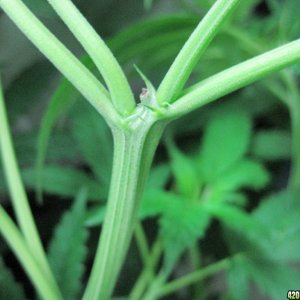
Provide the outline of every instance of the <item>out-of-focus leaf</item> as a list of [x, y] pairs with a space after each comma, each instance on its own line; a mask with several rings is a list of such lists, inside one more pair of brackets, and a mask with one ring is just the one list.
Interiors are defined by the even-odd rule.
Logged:
[[238, 161], [242, 158], [246, 151], [250, 141], [251, 127], [251, 122], [249, 116], [243, 112], [225, 112], [221, 113], [215, 114], [209, 122], [205, 131], [201, 149], [199, 156], [199, 165], [200, 171], [206, 182], [210, 182], [219, 176], [224, 173]]
[[175, 194], [171, 193], [158, 189], [150, 188], [145, 191], [142, 199], [140, 208], [139, 212], [139, 216], [142, 220], [143, 219], [151, 217], [154, 217], [161, 214], [165, 212], [172, 203], [179, 197]]
[[300, 218], [300, 193], [287, 190], [269, 197], [263, 200], [260, 205], [253, 213], [253, 218], [263, 224], [269, 230], [270, 234], [269, 239], [263, 240], [260, 242], [264, 245], [268, 255], [278, 261], [289, 262], [300, 261], [300, 226], [299, 222]]
[[84, 264], [87, 254], [87, 248], [85, 244], [87, 240], [88, 233], [84, 226], [85, 214], [86, 213], [85, 204], [87, 196], [83, 189], [78, 195], [71, 210], [65, 213], [59, 224], [57, 226], [49, 246], [49, 262], [63, 295], [65, 299], [76, 299], [82, 287], [82, 282], [81, 282], [84, 271]]
[[22, 299], [26, 300], [27, 298], [24, 291], [23, 287], [16, 281], [13, 275], [10, 270], [6, 267], [1, 257], [0, 258], [0, 299], [6, 299], [17, 300]]
[[146, 10], [150, 10], [153, 4], [154, 0], [144, 0], [144, 6]]
[[256, 260], [244, 254], [244, 255], [235, 257], [232, 265], [229, 270], [228, 277], [229, 289], [232, 299], [241, 299], [237, 296], [242, 295], [247, 296], [242, 299], [249, 299], [248, 295], [244, 295], [250, 283], [250, 280], [256, 284], [257, 286], [265, 296], [275, 300], [280, 300], [286, 298], [287, 291], [291, 289], [297, 289], [300, 278], [300, 272], [297, 271], [287, 266], [278, 264], [274, 261], [260, 259]]
[[[10, 85], [6, 92], [6, 97], [8, 105], [8, 109], [10, 117], [15, 125], [18, 120], [20, 116], [27, 116], [31, 111], [32, 113], [34, 107], [38, 108], [40, 102], [51, 93], [53, 89], [52, 84], [48, 84], [53, 80], [53, 70], [48, 63], [41, 62], [33, 65], [29, 67], [20, 74]], [[27, 130], [26, 126], [30, 128], [34, 124], [25, 124], [32, 121], [29, 117], [29, 120], [25, 120], [19, 127], [21, 127], [22, 124]], [[33, 120], [33, 122], [37, 122], [38, 120]]]
[[204, 204], [204, 208], [212, 215], [218, 219], [221, 223], [234, 230], [246, 234], [250, 237], [254, 236], [264, 236], [266, 233], [261, 223], [254, 220], [249, 214], [238, 208], [231, 205], [225, 203], [209, 202]]
[[24, 3], [30, 7], [36, 13], [40, 16], [47, 17], [55, 16], [55, 12], [50, 6], [48, 3], [42, 0], [24, 0]]
[[272, 15], [273, 19], [277, 21], [278, 38], [280, 42], [293, 40], [299, 38], [300, 34], [300, 23], [299, 16], [300, 4], [298, 0], [288, 0], [284, 1], [278, 0], [267, 0], [268, 4], [272, 11]]
[[95, 175], [102, 183], [108, 187], [110, 181], [112, 165], [113, 147], [112, 138], [109, 127], [101, 116], [91, 107], [86, 102], [76, 103], [75, 107], [72, 111], [72, 134], [84, 158]]
[[[71, 84], [68, 80], [62, 79], [60, 84], [58, 88], [55, 92], [50, 101], [49, 105], [45, 114], [42, 120], [42, 122], [38, 137], [37, 149], [36, 168], [36, 175], [37, 173], [36, 182], [36, 191], [39, 199], [42, 195], [42, 175], [48, 146], [52, 131], [56, 123], [66, 112], [74, 102], [79, 97], [79, 93]], [[88, 68], [92, 68], [93, 65], [91, 61], [85, 57], [81, 60]]]
[[252, 160], [242, 160], [225, 173], [227, 175], [223, 175], [217, 178], [213, 183], [214, 188], [217, 188], [223, 191], [233, 191], [238, 190], [245, 187], [249, 188], [258, 189], [263, 188], [269, 182], [270, 178], [269, 174], [262, 164], [259, 163]]
[[198, 175], [197, 177], [197, 172], [192, 160], [181, 152], [172, 141], [167, 142], [169, 155], [171, 159], [171, 166], [172, 172], [175, 178], [175, 187], [177, 192], [181, 195], [187, 198], [193, 199], [197, 198], [199, 194], [200, 182]]
[[245, 21], [254, 11], [255, 7], [260, 1], [261, 0], [246, 0], [239, 3], [235, 12], [234, 13], [234, 17], [233, 15], [234, 20], [241, 22]]
[[100, 226], [102, 223], [104, 219], [106, 211], [106, 207], [105, 205], [99, 206], [99, 205], [92, 208], [89, 208], [89, 209], [86, 215], [85, 226], [89, 227]]
[[288, 159], [291, 154], [291, 140], [290, 135], [287, 131], [279, 130], [269, 130], [265, 131], [261, 131], [255, 134], [252, 146], [251, 152], [259, 158], [266, 160], [275, 160]]
[[147, 185], [145, 185], [149, 188], [158, 188], [156, 189], [162, 188], [166, 185], [168, 180], [170, 177], [170, 168], [168, 164], [160, 164], [158, 165], [153, 167], [151, 170], [149, 177], [147, 181]]
[[161, 233], [165, 249], [165, 266], [167, 269], [173, 266], [176, 261], [183, 252], [185, 250], [189, 247], [193, 246], [199, 238], [203, 237], [208, 226], [209, 225], [210, 217], [206, 209], [199, 203], [192, 203], [186, 199], [174, 196], [172, 201], [169, 201], [168, 206], [165, 210], [160, 220]]
[[[96, 200], [105, 199], [107, 192], [107, 188], [103, 186], [91, 177], [84, 173], [75, 169], [65, 167], [53, 166], [55, 165], [45, 167], [43, 173], [42, 187], [47, 193], [52, 194], [59, 196], [66, 197], [75, 197], [77, 194], [80, 188], [85, 187], [88, 191], [88, 195], [90, 200]], [[22, 176], [26, 186], [35, 189], [36, 170], [32, 168], [28, 168], [22, 172]]]
[[[231, 226], [231, 230], [226, 236], [230, 247], [235, 252], [241, 252], [242, 256], [235, 263], [239, 265], [239, 270], [244, 270], [245, 274], [235, 274], [235, 272], [229, 273], [229, 281], [239, 280], [240, 276], [244, 276], [250, 279], [259, 287], [261, 291], [275, 300], [285, 298], [287, 290], [296, 289], [300, 281], [300, 272], [295, 269], [290, 263], [300, 261], [299, 251], [300, 247], [300, 225], [299, 227], [300, 212], [299, 193], [288, 190], [264, 199], [259, 206], [249, 217], [254, 222], [263, 227], [263, 233], [262, 235], [255, 229], [251, 231], [241, 223], [239, 228]], [[235, 291], [231, 289], [232, 295]]]

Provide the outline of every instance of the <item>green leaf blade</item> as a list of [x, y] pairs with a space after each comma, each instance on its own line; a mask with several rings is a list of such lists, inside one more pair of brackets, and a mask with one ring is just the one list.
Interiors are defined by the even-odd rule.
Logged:
[[252, 148], [252, 153], [257, 157], [267, 161], [271, 160], [271, 161], [287, 159], [291, 156], [291, 139], [290, 135], [287, 131], [273, 130], [266, 131], [261, 131], [257, 133], [254, 137]]
[[10, 270], [6, 267], [1, 257], [0, 258], [0, 299], [5, 299], [26, 300], [27, 298], [24, 291], [23, 287], [16, 281], [13, 275]]
[[208, 182], [213, 181], [218, 176], [225, 172], [238, 161], [241, 159], [246, 152], [250, 141], [251, 127], [251, 122], [249, 117], [246, 113], [229, 112], [216, 114], [210, 121], [207, 126], [203, 140], [201, 151], [199, 155], [199, 165], [200, 171]]
[[83, 263], [87, 255], [87, 249], [85, 245], [87, 238], [87, 232], [84, 226], [85, 214], [85, 207], [86, 195], [84, 191], [81, 191], [78, 196], [75, 203], [70, 211], [65, 214], [59, 224], [57, 226], [53, 238], [50, 243], [49, 248], [49, 254], [48, 254], [50, 265], [54, 273], [65, 299], [75, 299], [81, 289], [81, 280], [84, 270]]

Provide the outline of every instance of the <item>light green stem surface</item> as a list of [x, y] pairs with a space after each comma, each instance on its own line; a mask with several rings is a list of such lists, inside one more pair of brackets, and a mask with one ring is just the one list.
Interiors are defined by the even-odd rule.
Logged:
[[142, 222], [137, 222], [134, 232], [135, 239], [140, 255], [141, 259], [143, 264], [146, 265], [150, 254], [149, 247], [146, 234], [143, 228]]
[[108, 300], [111, 296], [130, 243], [134, 226], [137, 218], [137, 208], [154, 153], [163, 129], [164, 125], [160, 123], [154, 125], [153, 113], [147, 107], [141, 107], [142, 111], [138, 115], [133, 117], [129, 130], [114, 129], [114, 154], [112, 178], [106, 214], [101, 234], [99, 245], [97, 252], [90, 279], [84, 296], [84, 300]]

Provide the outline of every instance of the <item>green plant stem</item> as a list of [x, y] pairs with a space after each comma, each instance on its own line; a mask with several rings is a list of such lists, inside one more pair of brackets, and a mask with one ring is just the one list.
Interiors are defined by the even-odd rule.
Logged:
[[177, 118], [182, 115], [186, 114], [204, 105], [252, 83], [274, 72], [284, 68], [300, 60], [300, 39], [255, 57], [210, 77], [193, 86], [185, 91], [183, 96], [173, 104], [171, 105], [166, 113], [169, 117]]
[[136, 282], [129, 296], [129, 300], [137, 300], [142, 299], [142, 297], [143, 293], [146, 288], [147, 285], [154, 279], [155, 275], [155, 269], [160, 258], [162, 253], [162, 247], [161, 240], [158, 238], [155, 242], [152, 248], [151, 254], [148, 257], [147, 262], [142, 272]]
[[148, 260], [149, 254], [150, 256], [149, 246], [147, 241], [147, 237], [144, 230], [141, 222], [137, 222], [137, 225], [136, 223], [134, 234], [137, 246], [138, 247], [141, 258], [142, 261], [144, 265], [146, 265]]
[[111, 184], [107, 208], [100, 239], [92, 271], [84, 297], [84, 300], [105, 300], [110, 299], [112, 293], [128, 249], [137, 217], [137, 208], [154, 153], [165, 124], [160, 122], [155, 124], [156, 118], [151, 110], [145, 107], [140, 107], [141, 111], [136, 115], [132, 116], [129, 121], [130, 129], [113, 129], [114, 143], [114, 151], [113, 168]]
[[162, 287], [166, 281], [168, 277], [169, 273], [164, 272], [164, 270], [162, 270], [152, 282], [149, 288], [145, 294], [142, 299], [145, 300], [155, 300], [159, 298], [160, 296], [160, 294], [159, 294]]
[[289, 187], [293, 189], [300, 190], [300, 93], [298, 88], [297, 83], [292, 73], [286, 72], [284, 74], [285, 78], [285, 82], [287, 87], [287, 93], [288, 103], [291, 121], [292, 144], [291, 163], [291, 171], [289, 181]]
[[0, 6], [11, 19], [28, 38], [55, 66], [79, 91], [91, 104], [94, 108], [106, 118], [106, 120], [112, 123], [117, 123], [119, 120], [119, 116], [116, 112], [110, 100], [110, 97], [107, 91], [91, 72], [53, 35], [20, 0], [0, 0]]
[[[195, 270], [199, 270], [202, 266], [201, 258], [201, 254], [200, 250], [197, 245], [194, 245], [190, 250], [190, 256], [192, 265], [194, 269]], [[194, 288], [193, 294], [193, 298], [196, 300], [202, 300], [204, 299], [204, 295], [203, 291], [204, 291], [203, 287], [204, 287], [202, 282], [196, 282]]]
[[201, 21], [189, 38], [177, 56], [163, 80], [158, 88], [157, 95], [158, 103], [163, 104], [163, 102], [173, 102], [180, 92], [188, 79], [196, 64], [212, 40], [218, 32], [229, 15], [233, 12], [240, 0], [217, 0], [209, 11]]
[[49, 282], [49, 280], [44, 271], [37, 262], [32, 251], [14, 223], [4, 209], [0, 205], [0, 231], [2, 235], [24, 268], [42, 299], [49, 300], [58, 300], [62, 299], [59, 290]]
[[162, 287], [159, 293], [160, 297], [162, 297], [175, 292], [176, 291], [190, 285], [200, 281], [216, 273], [226, 269], [230, 266], [232, 258], [226, 258], [216, 263], [210, 265], [204, 268], [187, 275], [186, 275], [167, 284]]
[[[235, 38], [240, 44], [243, 49], [247, 52], [252, 55], [257, 55], [267, 50], [262, 40], [255, 40], [244, 31], [242, 31], [237, 28], [228, 25], [223, 29], [225, 33], [231, 37]], [[288, 105], [285, 91], [282, 86], [278, 85], [278, 82], [274, 81], [260, 82], [265, 88], [286, 105]], [[285, 75], [280, 71], [279, 76], [284, 83], [285, 80]]]
[[35, 259], [49, 280], [54, 290], [58, 290], [47, 260], [34, 220], [29, 203], [21, 178], [16, 158], [11, 136], [8, 123], [1, 83], [1, 77], [0, 80], [0, 147], [2, 160], [9, 189], [12, 200], [15, 213], [22, 232], [30, 250]]
[[127, 116], [135, 110], [135, 101], [131, 90], [127, 80], [120, 66], [108, 47], [89, 23], [76, 7], [70, 0], [47, 0], [50, 4], [65, 23], [87, 52], [91, 57], [104, 79], [110, 92], [113, 103], [119, 113], [124, 116]]

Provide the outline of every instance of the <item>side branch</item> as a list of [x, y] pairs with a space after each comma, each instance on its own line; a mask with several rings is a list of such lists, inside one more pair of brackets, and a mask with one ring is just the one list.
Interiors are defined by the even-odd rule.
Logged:
[[189, 77], [196, 64], [215, 36], [220, 30], [222, 25], [231, 13], [233, 12], [240, 0], [217, 0], [216, 2], [201, 21], [187, 41], [177, 56], [159, 87], [157, 93], [159, 103], [168, 102], [172, 102], [181, 91]]
[[49, 4], [55, 9], [57, 13], [65, 23], [90, 56], [94, 62], [104, 79], [110, 92], [113, 103], [116, 108], [121, 115], [127, 116], [135, 110], [135, 102], [128, 82], [120, 66], [110, 50], [94, 29], [76, 7], [70, 0], [48, 0]]
[[297, 40], [255, 57], [221, 72], [206, 79], [184, 91], [184, 95], [180, 98], [171, 106], [169, 108], [165, 115], [166, 117], [177, 118], [190, 112], [202, 106], [252, 83], [268, 75], [295, 63], [300, 61], [300, 39]]
[[100, 113], [108, 120], [112, 121], [118, 118], [118, 117], [110, 101], [109, 94], [103, 86], [89, 70], [63, 45], [39, 20], [20, 0], [0, 0], [0, 6], [11, 19], [27, 37], [55, 66], [79, 91], [96, 109]]

